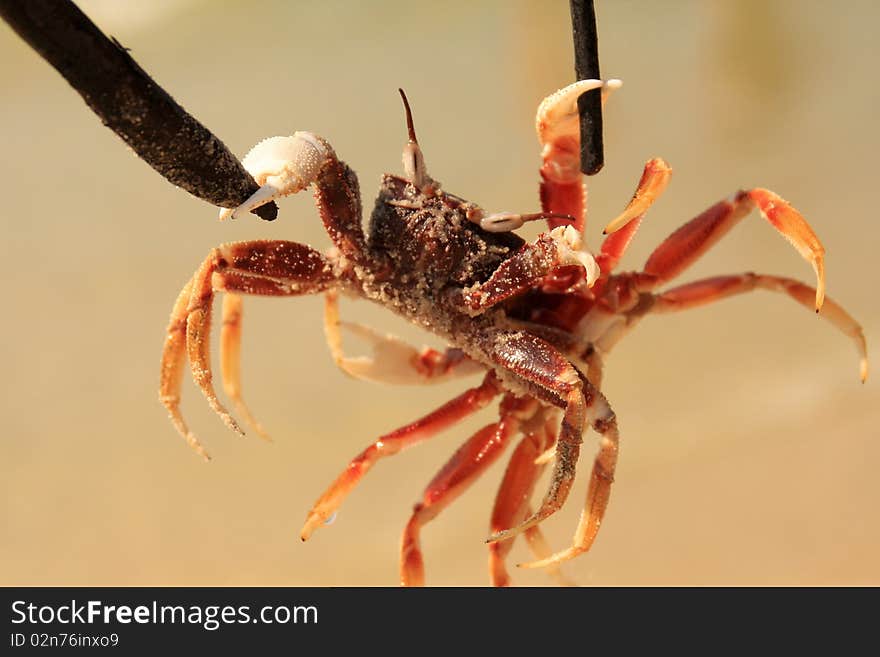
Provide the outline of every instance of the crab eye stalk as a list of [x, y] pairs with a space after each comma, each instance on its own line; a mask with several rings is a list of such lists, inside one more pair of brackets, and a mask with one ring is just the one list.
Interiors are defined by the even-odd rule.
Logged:
[[467, 218], [471, 221], [478, 224], [484, 230], [488, 232], [507, 232], [515, 230], [520, 227], [526, 222], [542, 219], [554, 219], [561, 220], [569, 224], [574, 224], [575, 218], [571, 215], [565, 214], [544, 212], [527, 214], [518, 214], [506, 212], [490, 214], [485, 216], [480, 212], [468, 211]]
[[424, 193], [433, 192], [436, 186], [434, 182], [428, 175], [422, 152], [418, 144], [415, 132], [411, 109], [404, 91], [399, 89], [405, 110], [409, 142], [404, 146], [402, 160], [406, 176], [414, 186]]

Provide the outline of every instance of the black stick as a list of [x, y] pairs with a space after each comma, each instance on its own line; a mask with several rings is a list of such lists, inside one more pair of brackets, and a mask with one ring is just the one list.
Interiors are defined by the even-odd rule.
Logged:
[[[112, 129], [146, 162], [173, 184], [204, 200], [221, 207], [236, 207], [257, 190], [259, 186], [221, 141], [173, 100], [132, 58], [118, 41], [109, 39], [70, 0], [0, 0], [0, 14], [13, 29], [69, 82], [106, 126]], [[270, 203], [253, 211], [263, 218], [272, 221], [277, 215], [277, 205]]]
[[[598, 43], [595, 13], [593, 0], [570, 0], [575, 58], [575, 67], [577, 80], [592, 79], [600, 79], [598, 52]], [[586, 92], [579, 97], [578, 104], [580, 119], [581, 149], [581, 171], [587, 175], [593, 175], [599, 172], [604, 164], [601, 94], [599, 89]]]

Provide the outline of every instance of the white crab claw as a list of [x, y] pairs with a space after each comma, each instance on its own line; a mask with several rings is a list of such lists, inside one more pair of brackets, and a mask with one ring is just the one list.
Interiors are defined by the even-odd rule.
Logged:
[[299, 192], [315, 181], [322, 165], [328, 158], [335, 157], [335, 153], [326, 141], [309, 132], [297, 132], [290, 136], [278, 136], [265, 139], [253, 147], [241, 161], [244, 167], [261, 187], [238, 207], [232, 209], [223, 207], [218, 217], [222, 220], [230, 217], [234, 219], [240, 215], [276, 199]]
[[583, 250], [582, 236], [574, 227], [566, 225], [557, 227], [550, 232], [550, 236], [557, 244], [557, 254], [558, 262], [562, 265], [580, 265], [585, 269], [587, 285], [591, 287], [598, 278], [601, 272], [599, 267], [592, 255]]
[[411, 363], [418, 358], [419, 352], [391, 334], [383, 335], [364, 325], [340, 321], [340, 325], [365, 340], [371, 345], [373, 353], [372, 357], [346, 357], [340, 353], [335, 358], [337, 366], [353, 378], [382, 383], [409, 385], [425, 383], [425, 379]]
[[579, 135], [579, 116], [577, 102], [579, 97], [585, 92], [596, 89], [602, 89], [602, 98], [603, 104], [610, 92], [622, 87], [622, 81], [618, 79], [600, 80], [590, 79], [576, 82], [561, 89], [546, 97], [540, 104], [537, 112], [536, 125], [539, 140], [542, 145], [548, 145], [565, 136], [572, 135]]

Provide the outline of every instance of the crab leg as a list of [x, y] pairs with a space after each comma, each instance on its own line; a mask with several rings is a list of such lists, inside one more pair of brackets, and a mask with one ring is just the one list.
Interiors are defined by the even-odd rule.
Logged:
[[[538, 478], [544, 470], [544, 465], [535, 463], [538, 456], [548, 448], [549, 444], [556, 441], [551, 427], [545, 426], [527, 433], [516, 447], [510, 459], [495, 500], [490, 523], [490, 531], [494, 533], [515, 525], [523, 521], [527, 516], [532, 514], [529, 501]], [[513, 546], [516, 536], [508, 539], [489, 544], [489, 569], [492, 586], [509, 586], [510, 578], [505, 565], [505, 560]], [[525, 535], [530, 547], [538, 558], [544, 558], [552, 553], [543, 537], [538, 526], [533, 526], [526, 530]], [[561, 574], [554, 567], [550, 574], [560, 580]]]
[[608, 274], [616, 267], [626, 250], [637, 230], [643, 217], [654, 202], [665, 189], [668, 184], [672, 171], [664, 160], [655, 158], [646, 163], [643, 173], [633, 197], [624, 212], [606, 226], [604, 232], [608, 234], [602, 245], [600, 253], [596, 259], [603, 274]]
[[526, 333], [513, 334], [507, 333], [494, 336], [494, 346], [491, 356], [498, 364], [523, 381], [535, 396], [564, 409], [555, 455], [555, 462], [550, 487], [537, 511], [518, 525], [491, 535], [487, 542], [501, 541], [541, 522], [554, 513], [564, 504], [574, 480], [584, 424], [588, 422], [600, 435], [600, 448], [594, 464], [587, 505], [590, 535], [595, 535], [607, 504], [616, 463], [619, 437], [615, 415], [602, 394], [588, 381], [584, 379], [562, 354], [546, 342]]
[[707, 251], [754, 208], [758, 208], [766, 220], [783, 235], [814, 268], [817, 280], [815, 299], [815, 308], [817, 312], [822, 306], [825, 290], [824, 249], [820, 241], [801, 214], [782, 198], [769, 190], [757, 188], [736, 193], [731, 199], [719, 202], [676, 230], [652, 253], [645, 265], [644, 272], [656, 277], [655, 286], [668, 281], [679, 275]]
[[[562, 350], [576, 365], [580, 372], [584, 373], [587, 379], [597, 390], [601, 390], [601, 385], [604, 374], [604, 363], [599, 351], [591, 343], [586, 350], [580, 353], [576, 351], [572, 353], [568, 348]], [[542, 465], [551, 461], [555, 457], [556, 447], [555, 435], [543, 453], [535, 458], [535, 465]], [[604, 336], [599, 336], [600, 343]]]
[[521, 420], [534, 412], [535, 402], [530, 399], [519, 399], [507, 394], [501, 405], [500, 420], [481, 429], [462, 445], [426, 487], [420, 503], [416, 504], [410, 519], [404, 530], [401, 541], [400, 574], [401, 584], [405, 586], [424, 586], [424, 567], [420, 544], [420, 532], [422, 527], [433, 519], [472, 484], [498, 458], [509, 439], [518, 429]]
[[214, 253], [206, 259], [194, 276], [189, 302], [186, 309], [186, 350], [194, 381], [202, 390], [211, 408], [216, 412], [227, 427], [239, 434], [244, 435], [237, 423], [217, 398], [213, 388], [210, 358], [210, 331], [212, 307], [214, 292], [212, 285], [213, 274], [221, 257], [216, 248]]
[[[542, 157], [540, 195], [543, 210], [549, 213], [575, 216], [574, 228], [583, 233], [585, 218], [585, 195], [580, 168], [580, 138], [577, 100], [583, 93], [601, 87], [603, 104], [610, 92], [622, 86], [621, 80], [582, 80], [557, 91], [544, 99], [539, 106], [536, 118], [536, 128], [539, 141], [543, 148]], [[548, 224], [551, 229], [570, 223], [559, 219], [549, 219]]]
[[[390, 334], [382, 335], [366, 325], [339, 321], [338, 292], [330, 289], [325, 295], [324, 330], [329, 349], [336, 365], [351, 377], [380, 383], [408, 385], [445, 382], [453, 378], [486, 371], [484, 367], [466, 356], [459, 348], [449, 348], [441, 352], [427, 347], [419, 350]], [[371, 344], [373, 357], [359, 357], [353, 358], [345, 356], [342, 346], [342, 326]]]
[[[215, 290], [269, 296], [295, 296], [322, 291], [336, 283], [331, 264], [321, 254], [307, 246], [292, 242], [274, 241], [255, 241], [228, 244], [214, 249], [182, 291], [173, 309], [163, 350], [160, 380], [160, 399], [167, 409], [175, 426], [188, 443], [201, 455], [207, 456], [196, 438], [188, 429], [179, 412], [179, 399], [184, 355], [189, 359], [194, 380], [204, 393], [210, 405], [230, 428], [242, 434], [236, 422], [219, 401], [213, 388], [209, 349], [212, 304]], [[226, 343], [234, 352], [223, 357], [229, 366], [235, 359], [234, 332]]]
[[[600, 435], [599, 449], [594, 461], [585, 504], [573, 540], [572, 547], [532, 562], [517, 564], [524, 568], [552, 568], [589, 550], [596, 538], [607, 507], [617, 462], [619, 446], [619, 435], [614, 415], [601, 393], [594, 389], [593, 393], [597, 398], [598, 413], [593, 413], [593, 426]], [[492, 537], [493, 539], [506, 533], [502, 532]], [[544, 460], [540, 457], [536, 460], [540, 463]]]
[[180, 392], [186, 358], [186, 326], [187, 310], [191, 293], [192, 278], [182, 289], [174, 305], [166, 334], [160, 373], [160, 401], [166, 408], [173, 424], [189, 446], [206, 460], [211, 459], [196, 437], [188, 427], [179, 410]]
[[[735, 295], [759, 289], [785, 293], [803, 306], [812, 309], [815, 296], [814, 289], [796, 280], [774, 276], [749, 273], [744, 274], [714, 277], [693, 282], [658, 294], [650, 311], [657, 313], [673, 312], [687, 309], [710, 303]], [[861, 327], [841, 306], [831, 299], [826, 297], [819, 315], [829, 321], [841, 331], [853, 339], [860, 358], [860, 377], [863, 383], [868, 376], [868, 366], [865, 337]]]
[[[701, 280], [672, 289], [657, 295], [650, 312], [673, 312], [695, 307], [759, 288], [787, 294], [807, 309], [814, 309], [815, 289], [794, 280], [780, 277], [746, 273], [740, 275], [722, 276]], [[607, 491], [603, 494], [601, 476], [597, 480], [595, 467], [589, 488], [586, 508], [582, 515], [571, 547], [547, 558], [519, 565], [528, 568], [549, 567], [577, 556], [590, 548], [598, 531], [602, 512], [598, 507], [607, 503]], [[840, 330], [854, 339], [860, 358], [860, 376], [863, 383], [867, 376], [867, 359], [865, 339], [861, 327], [845, 310], [830, 298], [826, 298], [819, 314], [835, 325]], [[604, 456], [613, 473], [613, 463], [616, 459], [616, 448], [609, 450], [604, 443], [600, 448], [597, 464]]]
[[260, 423], [255, 419], [241, 396], [240, 365], [241, 323], [243, 309], [243, 303], [240, 295], [228, 292], [223, 298], [222, 311], [222, 323], [220, 345], [221, 376], [225, 393], [233, 402], [237, 411], [259, 436], [266, 440], [272, 440]]
[[347, 496], [379, 459], [392, 455], [432, 437], [438, 433], [484, 407], [500, 393], [500, 387], [493, 374], [489, 373], [480, 386], [468, 390], [422, 418], [381, 437], [354, 458], [347, 467], [313, 505], [301, 531], [301, 538], [305, 541], [334, 514]]
[[337, 160], [335, 156], [322, 167], [315, 183], [315, 200], [323, 223], [327, 232], [334, 244], [346, 258], [359, 265], [375, 271], [388, 265], [383, 262], [381, 254], [374, 253], [367, 255], [366, 241], [361, 223], [362, 219], [362, 209], [359, 188], [356, 174], [344, 162]]
[[[549, 544], [546, 540], [539, 526], [534, 526], [524, 530], [524, 536], [531, 551], [538, 559], [542, 559], [552, 554], [552, 550]], [[574, 586], [574, 583], [567, 577], [562, 572], [556, 564], [552, 564], [545, 569], [545, 572], [553, 578], [558, 585], [566, 587]], [[531, 507], [526, 507], [527, 516], [532, 514]]]
[[610, 495], [610, 490], [616, 466], [618, 451], [618, 435], [616, 423], [600, 436], [599, 450], [595, 459], [587, 494], [586, 503], [578, 524], [571, 547], [548, 557], [533, 562], [518, 564], [521, 568], [548, 568], [570, 559], [590, 549], [597, 535], [606, 510]]

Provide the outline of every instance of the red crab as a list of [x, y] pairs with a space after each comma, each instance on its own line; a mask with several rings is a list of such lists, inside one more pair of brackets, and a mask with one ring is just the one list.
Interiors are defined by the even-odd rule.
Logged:
[[[604, 95], [620, 82], [588, 80], [564, 88], [542, 101], [537, 114], [537, 133], [543, 147], [540, 192], [542, 212], [534, 214], [486, 213], [479, 206], [446, 192], [428, 174], [404, 95], [410, 140], [403, 150], [404, 176], [384, 175], [366, 235], [363, 230], [360, 192], [355, 174], [322, 138], [302, 132], [261, 141], [242, 161], [262, 187], [238, 209], [221, 211], [221, 217], [236, 215], [314, 184], [318, 212], [335, 246], [323, 254], [297, 242], [260, 240], [227, 244], [214, 248], [179, 295], [172, 312], [162, 358], [160, 396], [178, 430], [198, 453], [208, 457], [179, 412], [179, 391], [186, 359], [209, 403], [231, 430], [242, 431], [215, 395], [210, 364], [209, 335], [214, 294], [224, 292], [220, 353], [224, 389], [243, 417], [262, 434], [241, 399], [239, 377], [241, 295], [291, 296], [326, 293], [325, 327], [336, 364], [355, 377], [397, 383], [483, 373], [482, 382], [415, 421], [381, 437], [353, 459], [310, 510], [301, 534], [304, 541], [331, 516], [376, 461], [427, 439], [500, 398], [499, 417], [469, 438], [430, 482], [403, 532], [399, 579], [408, 586], [425, 582], [419, 531], [493, 463], [511, 441], [519, 437], [498, 492], [490, 522], [489, 569], [493, 585], [510, 583], [504, 562], [515, 537], [523, 532], [537, 559], [523, 567], [543, 567], [555, 573], [558, 564], [588, 550], [596, 537], [609, 499], [618, 453], [619, 433], [615, 414], [600, 390], [604, 358], [617, 341], [647, 314], [681, 310], [759, 288], [783, 293], [823, 316], [855, 340], [861, 359], [861, 380], [867, 376], [866, 346], [860, 326], [838, 305], [824, 296], [823, 246], [799, 212], [776, 194], [763, 188], [736, 192], [678, 229], [653, 252], [641, 272], [613, 273], [649, 206], [667, 185], [671, 170], [661, 159], [650, 159], [626, 211], [606, 227], [608, 235], [595, 258], [583, 248], [584, 190], [579, 165], [577, 98], [587, 90], [601, 88]], [[659, 288], [681, 274], [755, 207], [813, 265], [818, 283], [815, 289], [794, 280], [750, 273], [715, 277], [664, 290]], [[449, 342], [447, 350], [417, 349], [356, 324], [350, 327], [374, 343], [375, 359], [348, 359], [342, 353], [337, 304], [339, 292], [377, 302]], [[572, 486], [585, 424], [596, 430], [600, 440], [583, 511], [571, 547], [553, 554], [540, 534], [539, 524], [563, 505]], [[550, 228], [530, 244], [511, 232], [528, 220], [546, 218]], [[540, 473], [551, 460], [554, 466], [548, 491], [535, 508], [530, 499]]]

